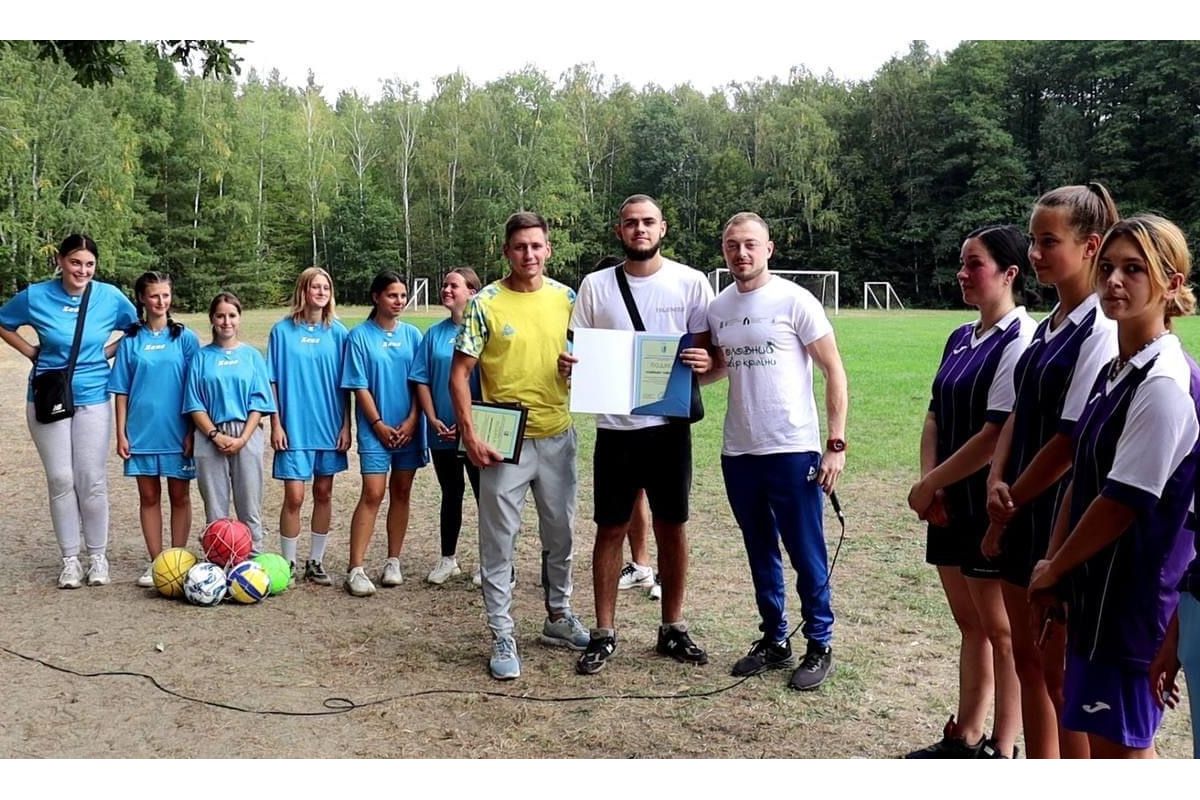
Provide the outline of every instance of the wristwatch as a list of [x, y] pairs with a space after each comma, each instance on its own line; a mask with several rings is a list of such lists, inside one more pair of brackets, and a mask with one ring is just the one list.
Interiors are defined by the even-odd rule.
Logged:
[[220, 434], [220, 432], [218, 428], [215, 427], [209, 431], [206, 435], [210, 441], [215, 440], [216, 436]]
[[826, 443], [826, 449], [833, 452], [844, 452], [847, 447], [846, 441], [841, 438], [829, 438]]

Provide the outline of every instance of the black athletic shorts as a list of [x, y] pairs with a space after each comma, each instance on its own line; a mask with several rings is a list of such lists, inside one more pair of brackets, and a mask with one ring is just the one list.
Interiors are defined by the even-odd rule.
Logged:
[[678, 423], [669, 423], [653, 427], [633, 430], [597, 429], [593, 466], [594, 521], [599, 525], [620, 525], [629, 521], [638, 489], [645, 489], [653, 518], [673, 525], [688, 521], [692, 468], [690, 425]]
[[976, 578], [999, 578], [1001, 570], [999, 560], [986, 559], [979, 548], [988, 526], [988, 519], [985, 515], [981, 520], [962, 522], [952, 520], [949, 528], [929, 524], [927, 533], [926, 562], [933, 565], [959, 567], [965, 576]]

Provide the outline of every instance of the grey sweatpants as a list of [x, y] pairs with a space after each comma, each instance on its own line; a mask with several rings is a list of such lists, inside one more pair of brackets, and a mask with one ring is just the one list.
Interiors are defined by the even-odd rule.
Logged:
[[107, 546], [109, 516], [106, 467], [110, 431], [112, 427], [110, 405], [106, 402], [76, 407], [74, 417], [46, 424], [36, 421], [33, 403], [27, 403], [26, 414], [28, 427], [46, 473], [51, 519], [62, 556], [66, 558], [80, 555], [81, 533], [89, 555], [104, 554]]
[[[262, 551], [264, 535], [262, 524], [264, 435], [260, 424], [243, 448], [231, 457], [220, 452], [213, 443], [197, 431], [194, 435], [194, 451], [197, 483], [205, 509], [206, 524], [231, 516], [231, 501], [237, 512], [237, 518], [250, 528], [255, 551]], [[244, 421], [230, 421], [216, 425], [221, 432], [234, 437], [240, 436], [244, 428]]]
[[480, 471], [479, 512], [479, 541], [482, 587], [489, 628], [495, 637], [511, 636], [513, 631], [511, 575], [515, 542], [520, 531], [526, 495], [531, 487], [537, 509], [542, 550], [542, 584], [548, 611], [569, 613], [572, 588], [572, 540], [577, 498], [576, 432], [571, 428], [557, 436], [524, 440], [519, 463], [490, 466]]

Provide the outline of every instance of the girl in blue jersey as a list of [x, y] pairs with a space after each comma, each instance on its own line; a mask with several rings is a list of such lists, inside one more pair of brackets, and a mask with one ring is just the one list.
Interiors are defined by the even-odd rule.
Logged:
[[409, 379], [422, 337], [417, 328], [398, 319], [407, 303], [407, 286], [396, 272], [385, 271], [376, 276], [369, 289], [374, 307], [367, 320], [350, 333], [341, 386], [354, 392], [362, 490], [352, 518], [349, 569], [345, 585], [351, 595], [366, 596], [376, 592], [362, 565], [385, 492], [390, 498], [387, 516], [387, 557], [380, 581], [385, 587], [402, 584], [399, 558], [408, 526], [411, 486], [417, 469], [428, 463], [424, 426], [419, 424], [419, 406]]
[[[92, 288], [71, 386], [76, 411], [72, 417], [45, 424], [36, 421], [31, 387], [27, 396], [26, 419], [47, 478], [50, 512], [62, 559], [58, 588], [79, 588], [86, 575], [80, 560], [81, 536], [90, 559], [85, 580], [92, 586], [109, 583], [109, 567], [106, 554], [108, 536], [107, 451], [111, 425], [107, 391], [109, 361], [117, 343], [107, 344], [112, 333], [129, 327], [137, 318], [133, 304], [115, 287], [93, 280], [99, 256], [97, 244], [86, 235], [74, 234], [62, 241], [56, 259], [57, 277], [27, 286], [0, 307], [0, 338], [33, 363], [32, 375], [67, 367], [82, 299], [89, 284]], [[16, 331], [23, 324], [31, 327], [38, 341], [33, 345]]]
[[1067, 661], [1064, 683], [1063, 726], [1086, 734], [1092, 758], [1155, 757], [1154, 736], [1162, 717], [1161, 699], [1152, 692], [1149, 670], [1179, 600], [1178, 585], [1194, 553], [1194, 535], [1186, 523], [1195, 490], [1198, 460], [1200, 370], [1171, 333], [1171, 318], [1194, 312], [1195, 300], [1187, 282], [1192, 263], [1184, 235], [1174, 224], [1154, 215], [1138, 215], [1114, 224], [1100, 246], [1095, 274], [1103, 311], [1117, 322], [1119, 353], [1097, 377], [1072, 435], [1073, 469], [1046, 558], [1035, 565], [1028, 585], [1031, 598], [1043, 609], [1066, 599]]
[[[114, 396], [118, 455], [124, 460], [124, 475], [137, 478], [140, 523], [151, 563], [162, 550], [163, 526], [161, 503], [161, 478], [166, 478], [171, 512], [171, 547], [185, 547], [191, 524], [190, 482], [195, 476], [191, 419], [180, 412], [187, 367], [200, 347], [196, 334], [171, 318], [172, 281], [169, 275], [147, 271], [136, 280], [134, 288], [139, 321], [126, 330], [125, 338], [120, 342], [107, 388]], [[152, 566], [148, 567], [136, 583], [142, 587], [153, 587]]]
[[349, 331], [335, 317], [332, 277], [323, 269], [311, 266], [300, 274], [294, 290], [291, 315], [273, 325], [268, 340], [268, 367], [278, 411], [271, 419], [271, 438], [274, 451], [273, 478], [284, 481], [284, 496], [279, 525], [282, 556], [295, 568], [300, 527], [300, 513], [304, 498], [306, 481], [313, 481], [310, 557], [305, 563], [304, 578], [326, 586], [332, 582], [322, 563], [332, 514], [333, 475], [348, 469], [347, 451], [350, 444], [349, 398], [339, 386]]
[[[979, 308], [980, 319], [956, 329], [949, 338], [933, 386], [933, 395], [921, 440], [921, 479], [910, 489], [909, 506], [929, 524], [926, 560], [936, 566], [961, 636], [958, 713], [950, 718], [941, 741], [907, 755], [912, 758], [1013, 757], [1020, 720], [1019, 691], [1011, 652], [1011, 634], [1001, 595], [996, 565], [981, 556], [979, 546], [988, 524], [986, 509], [986, 470], [1002, 428], [1013, 406], [1012, 368], [1032, 336], [1034, 323], [1014, 300], [1014, 285], [1028, 266], [1026, 242], [1020, 228], [1010, 225], [981, 228], [968, 235], [961, 249], [962, 268], [957, 272], [965, 303]], [[986, 738], [983, 728], [994, 696], [995, 712], [993, 735]]]
[[1036, 329], [1032, 343], [1019, 360], [1014, 374], [1017, 396], [1014, 410], [1002, 431], [989, 474], [989, 528], [981, 547], [985, 556], [1000, 559], [1002, 592], [1012, 631], [1014, 658], [1020, 684], [1026, 753], [1031, 759], [1086, 755], [1086, 737], [1059, 730], [1065, 637], [1057, 625], [1054, 637], [1033, 629], [1026, 588], [1033, 565], [1045, 555], [1071, 461], [1070, 431], [1080, 415], [1097, 373], [1117, 352], [1116, 326], [1101, 310], [1090, 271], [1104, 234], [1120, 217], [1107, 189], [1097, 183], [1056, 188], [1037, 199], [1030, 222], [1029, 259], [1041, 283], [1053, 285], [1060, 301]]
[[[464, 470], [474, 495], [478, 498], [479, 470], [458, 452], [456, 420], [449, 391], [449, 373], [454, 350], [453, 342], [462, 325], [464, 311], [468, 302], [481, 289], [481, 283], [473, 268], [462, 267], [450, 271], [444, 278], [441, 293], [442, 304], [450, 311], [450, 317], [434, 325], [425, 332], [411, 375], [418, 401], [427, 421], [427, 435], [434, 468], [442, 494], [440, 513], [441, 558], [427, 577], [428, 582], [439, 585], [461, 572], [456, 559], [456, 550], [462, 522], [462, 502], [465, 491]], [[478, 375], [473, 373], [473, 396], [479, 396]]]
[[182, 410], [190, 415], [195, 427], [194, 442], [197, 482], [206, 511], [206, 524], [230, 516], [231, 500], [239, 519], [250, 528], [255, 553], [263, 549], [262, 507], [263, 489], [262, 459], [264, 439], [260, 424], [262, 417], [276, 413], [266, 362], [257, 349], [239, 341], [241, 304], [232, 292], [222, 291], [210, 303], [209, 314], [213, 335], [212, 342], [198, 351], [189, 365]]

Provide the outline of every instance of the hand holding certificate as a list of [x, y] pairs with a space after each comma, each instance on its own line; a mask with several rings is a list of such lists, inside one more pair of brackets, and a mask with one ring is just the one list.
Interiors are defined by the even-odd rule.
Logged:
[[[503, 463], [518, 463], [520, 456], [529, 410], [516, 404], [497, 404], [476, 401], [471, 404], [471, 416], [475, 437], [486, 447], [498, 454]], [[464, 440], [460, 438], [458, 450], [470, 454]]]

